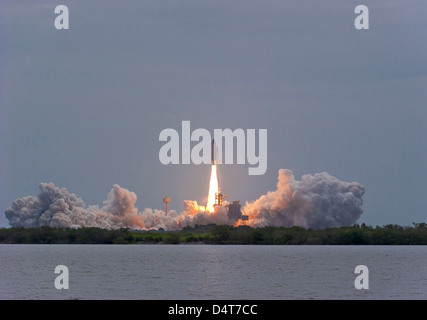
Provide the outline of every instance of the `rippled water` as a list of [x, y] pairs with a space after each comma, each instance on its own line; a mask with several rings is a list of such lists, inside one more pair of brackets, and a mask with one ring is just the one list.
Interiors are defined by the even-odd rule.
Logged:
[[[160, 245], [0, 245], [0, 299], [257, 299], [427, 299], [427, 246], [278, 246]], [[369, 290], [358, 290], [354, 288], [355, 267], [362, 264], [369, 268]], [[69, 270], [69, 290], [56, 290], [54, 282], [57, 276], [54, 272], [56, 265], [66, 265]]]

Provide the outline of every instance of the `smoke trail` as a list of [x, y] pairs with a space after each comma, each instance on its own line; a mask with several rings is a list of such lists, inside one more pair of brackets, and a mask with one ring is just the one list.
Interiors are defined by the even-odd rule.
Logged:
[[354, 224], [363, 212], [362, 206], [363, 202], [362, 197], [365, 191], [363, 186], [355, 182], [349, 183], [341, 181], [325, 172], [312, 175], [303, 175], [301, 181], [296, 181], [291, 170], [284, 169], [280, 169], [276, 191], [269, 192], [253, 202], [249, 203], [247, 202], [244, 208], [245, 214], [249, 215], [249, 224], [254, 227], [271, 226], [282, 226], [289, 227], [294, 225], [309, 228], [319, 229], [330, 227], [337, 227]]

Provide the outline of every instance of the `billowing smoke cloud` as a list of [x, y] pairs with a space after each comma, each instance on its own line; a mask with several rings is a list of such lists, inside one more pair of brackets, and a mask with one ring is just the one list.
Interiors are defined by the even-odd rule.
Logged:
[[[132, 229], [153, 229], [178, 230], [187, 226], [204, 225], [212, 223], [234, 225], [235, 221], [230, 220], [225, 207], [217, 207], [214, 213], [205, 212], [203, 207], [198, 205], [196, 201], [184, 200], [184, 210], [180, 213], [171, 209], [167, 214], [161, 210], [146, 208], [140, 213], [135, 206], [137, 198], [136, 194], [115, 184], [103, 203], [103, 207], [93, 206], [86, 207], [84, 201], [64, 188], [60, 189], [52, 183], [42, 183], [39, 185], [40, 193], [36, 196], [29, 196], [15, 200], [5, 213], [12, 227], [37, 227], [41, 226], [62, 227], [98, 227], [108, 229], [115, 229], [125, 227]], [[314, 228], [336, 227], [355, 223], [362, 213], [362, 197], [365, 191], [363, 186], [355, 182], [349, 183], [341, 181], [326, 173], [320, 173], [313, 175], [304, 175], [301, 181], [297, 181], [290, 170], [280, 169], [279, 173], [278, 182], [276, 191], [269, 192], [251, 203], [247, 203], [243, 209], [244, 213], [249, 216], [248, 224], [255, 227], [270, 226], [283, 226], [287, 227], [295, 225]]]
[[249, 224], [254, 227], [271, 226], [282, 226], [289, 227], [294, 225], [309, 228], [318, 229], [330, 227], [337, 227], [354, 224], [363, 212], [362, 206], [363, 202], [362, 197], [365, 191], [363, 186], [355, 182], [349, 183], [341, 181], [325, 172], [312, 175], [303, 175], [301, 181], [296, 181], [291, 170], [280, 169], [278, 179], [277, 190], [270, 192], [251, 203], [247, 203], [244, 208], [245, 214], [249, 215]]
[[81, 227], [97, 227], [111, 229], [125, 227], [140, 228], [144, 227], [143, 221], [137, 217], [137, 210], [134, 206], [137, 199], [136, 194], [115, 184], [109, 193], [106, 201], [104, 201], [104, 207], [100, 209], [98, 206], [90, 206], [86, 209], [84, 201], [64, 188], [60, 189], [52, 183], [42, 183], [39, 185], [40, 193], [36, 196], [28, 196], [14, 201], [10, 207], [6, 209], [5, 213], [11, 226], [16, 227], [37, 227], [41, 226], [62, 227], [69, 227], [75, 225]]
[[196, 201], [184, 201], [184, 210], [180, 215], [174, 209], [166, 213], [160, 210], [146, 208], [141, 214], [135, 206], [137, 198], [136, 194], [117, 185], [113, 186], [102, 208], [95, 206], [85, 207], [84, 201], [64, 188], [60, 189], [52, 183], [42, 183], [39, 185], [40, 193], [36, 196], [29, 196], [15, 200], [10, 207], [6, 209], [5, 213], [10, 225], [14, 227], [37, 227], [41, 226], [62, 227], [98, 227], [108, 229], [115, 229], [125, 227], [133, 229], [157, 229], [174, 230], [181, 229], [186, 226], [192, 226], [212, 223], [221, 224], [232, 224], [228, 217], [226, 209], [221, 206], [215, 212], [211, 213], [204, 212], [202, 207], [198, 205]]
[[226, 208], [222, 207], [217, 207], [215, 212], [205, 212], [203, 207], [199, 206], [196, 201], [184, 200], [184, 211], [180, 214], [173, 210], [169, 211], [167, 215], [163, 210], [155, 210], [147, 208], [142, 212], [141, 216], [147, 229], [155, 229], [162, 228], [166, 230], [178, 230], [188, 226], [194, 227], [196, 225], [216, 224], [220, 225], [227, 224], [232, 225], [235, 223], [229, 219]]

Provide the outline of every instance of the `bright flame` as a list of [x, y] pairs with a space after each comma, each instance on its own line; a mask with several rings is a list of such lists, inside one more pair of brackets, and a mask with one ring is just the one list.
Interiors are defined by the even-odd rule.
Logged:
[[208, 202], [207, 200], [207, 202], [206, 211], [210, 212], [214, 212], [215, 196], [215, 194], [219, 192], [219, 188], [217, 174], [216, 166], [214, 163], [212, 166], [209, 188]]

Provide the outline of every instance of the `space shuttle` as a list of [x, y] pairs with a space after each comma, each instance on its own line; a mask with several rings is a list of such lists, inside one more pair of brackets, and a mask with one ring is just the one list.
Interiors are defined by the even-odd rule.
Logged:
[[212, 139], [211, 148], [211, 162], [212, 164], [216, 164], [215, 161], [216, 163], [215, 158], [215, 143], [214, 139]]

